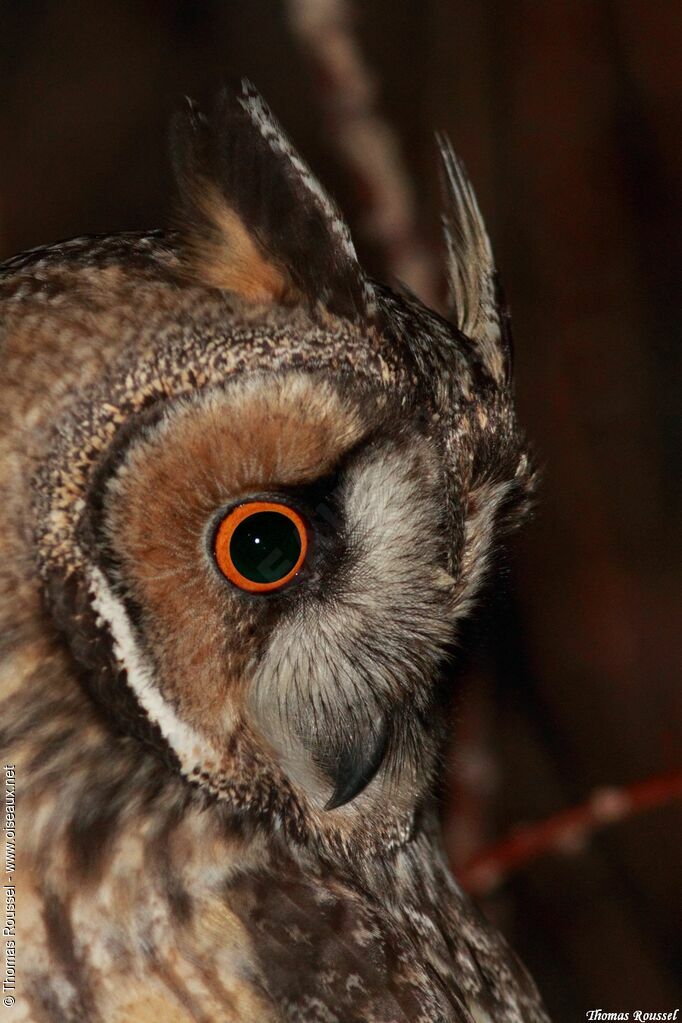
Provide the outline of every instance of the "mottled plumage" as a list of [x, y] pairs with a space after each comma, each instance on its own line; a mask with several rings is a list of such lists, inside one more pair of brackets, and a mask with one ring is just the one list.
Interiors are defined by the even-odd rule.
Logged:
[[[533, 984], [499, 937], [458, 889], [443, 859], [433, 792], [445, 731], [449, 657], [459, 621], [477, 596], [495, 540], [523, 517], [533, 480], [511, 401], [507, 313], [499, 305], [490, 247], [470, 186], [446, 143], [444, 149], [453, 323], [364, 275], [343, 219], [249, 84], [221, 95], [208, 119], [191, 107], [175, 123], [173, 148], [182, 220], [178, 232], [79, 239], [24, 254], [4, 264], [0, 277], [2, 359], [0, 629], [1, 751], [17, 772], [19, 891], [17, 1021], [237, 1021], [321, 1023], [540, 1023], [546, 1019]], [[304, 521], [310, 543], [303, 566], [290, 584], [262, 595], [233, 586], [217, 561], [215, 531], [236, 504], [279, 500]]]

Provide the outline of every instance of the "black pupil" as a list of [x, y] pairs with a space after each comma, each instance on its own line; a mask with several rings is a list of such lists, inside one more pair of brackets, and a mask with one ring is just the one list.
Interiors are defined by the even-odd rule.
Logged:
[[301, 539], [295, 523], [285, 515], [274, 511], [256, 512], [245, 519], [235, 528], [230, 541], [230, 555], [235, 568], [246, 578], [254, 583], [267, 584], [276, 583], [288, 575], [295, 566], [301, 553]]

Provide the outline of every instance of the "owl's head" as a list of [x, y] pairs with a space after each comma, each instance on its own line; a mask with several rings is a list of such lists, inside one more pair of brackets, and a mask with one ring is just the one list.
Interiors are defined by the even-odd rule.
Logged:
[[175, 235], [114, 238], [62, 246], [58, 259], [89, 265], [63, 301], [87, 315], [97, 373], [55, 427], [53, 448], [35, 482], [40, 564], [49, 606], [65, 634], [87, 690], [114, 731], [160, 753], [195, 789], [239, 813], [283, 823], [297, 834], [355, 835], [367, 820], [384, 839], [406, 829], [429, 785], [442, 730], [441, 686], [457, 623], [473, 602], [499, 531], [520, 517], [532, 479], [511, 404], [509, 333], [487, 237], [470, 186], [447, 144], [441, 146], [447, 195], [446, 230], [453, 317], [446, 321], [411, 297], [371, 281], [361, 269], [345, 222], [250, 85], [238, 91], [222, 93], [210, 119], [191, 108], [175, 124], [173, 150], [182, 203], [182, 229]]

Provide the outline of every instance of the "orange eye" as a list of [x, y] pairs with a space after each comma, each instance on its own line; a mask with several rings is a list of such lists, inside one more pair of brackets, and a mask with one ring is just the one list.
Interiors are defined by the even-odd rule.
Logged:
[[289, 506], [275, 502], [251, 501], [237, 506], [230, 511], [219, 525], [215, 540], [215, 557], [221, 572], [237, 587], [252, 593], [266, 593], [280, 589], [294, 578], [299, 571], [306, 557], [308, 546], [308, 532], [303, 518]]

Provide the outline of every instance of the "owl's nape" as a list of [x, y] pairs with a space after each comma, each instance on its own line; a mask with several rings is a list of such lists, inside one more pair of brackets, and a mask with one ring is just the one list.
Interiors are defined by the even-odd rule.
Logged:
[[22, 986], [19, 997], [25, 1020], [143, 1021], [164, 1012], [173, 1020], [343, 1020], [540, 1022], [546, 1018], [532, 983], [498, 936], [482, 922], [447, 872], [440, 847], [434, 792], [447, 724], [444, 710], [457, 624], [475, 602], [497, 539], [524, 516], [533, 478], [511, 401], [509, 332], [488, 240], [470, 185], [447, 143], [442, 142], [450, 320], [366, 276], [345, 222], [251, 85], [220, 94], [209, 117], [190, 105], [174, 121], [171, 145], [179, 192], [179, 231], [75, 240], [18, 256], [1, 267], [4, 405], [1, 490], [5, 555], [0, 566], [2, 752], [16, 767], [21, 800]]

